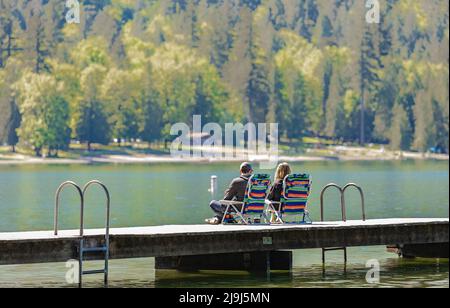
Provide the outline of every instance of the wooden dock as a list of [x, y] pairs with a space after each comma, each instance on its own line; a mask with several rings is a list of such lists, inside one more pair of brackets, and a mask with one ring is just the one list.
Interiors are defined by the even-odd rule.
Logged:
[[[182, 225], [124, 228], [114, 228], [110, 230], [110, 259], [153, 257], [191, 256], [233, 253], [262, 252], [315, 248], [391, 245], [434, 245], [446, 247], [448, 256], [449, 230], [449, 218], [444, 219], [392, 219], [339, 222], [317, 222], [312, 225], [262, 226], [221, 225], [217, 226], [203, 225]], [[33, 263], [64, 262], [70, 259], [77, 259], [80, 238], [76, 229], [69, 231], [60, 231], [59, 236], [54, 236], [52, 231], [5, 233], [0, 233], [0, 265]], [[87, 246], [94, 247], [100, 245], [104, 238], [104, 229], [85, 230], [84, 240]], [[93, 255], [91, 259], [102, 259], [101, 255]]]

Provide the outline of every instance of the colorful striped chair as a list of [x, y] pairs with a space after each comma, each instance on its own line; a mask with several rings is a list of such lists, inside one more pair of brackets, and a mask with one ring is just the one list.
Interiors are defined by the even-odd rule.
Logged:
[[[313, 224], [307, 209], [308, 199], [310, 195], [312, 182], [310, 174], [291, 174], [284, 179], [283, 186], [283, 191], [281, 200], [278, 204], [278, 209], [274, 209], [277, 202], [267, 202], [270, 211], [276, 214], [276, 223], [280, 223], [285, 224], [289, 223], [298, 224]], [[301, 221], [295, 221], [287, 222], [286, 217], [291, 216], [297, 216], [299, 215], [303, 216]]]
[[[261, 224], [263, 220], [267, 220], [265, 213], [265, 202], [269, 188], [271, 184], [270, 175], [264, 174], [256, 174], [249, 179], [245, 195], [244, 202], [228, 201], [221, 201], [221, 203], [227, 205], [227, 206], [222, 223], [225, 224], [235, 223], [246, 224]], [[238, 210], [237, 205], [242, 205], [241, 210]]]

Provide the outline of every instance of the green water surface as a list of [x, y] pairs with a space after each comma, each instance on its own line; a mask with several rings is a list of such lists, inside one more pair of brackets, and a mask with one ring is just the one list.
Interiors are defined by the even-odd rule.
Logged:
[[[82, 184], [92, 179], [102, 180], [109, 188], [112, 196], [112, 227], [146, 226], [168, 224], [198, 224], [211, 215], [208, 205], [211, 198], [222, 198], [221, 194], [212, 196], [209, 189], [211, 175], [218, 175], [220, 192], [225, 190], [230, 180], [237, 176], [237, 163], [209, 164], [197, 164], [117, 165], [80, 166], [76, 165], [50, 166], [0, 166], [0, 232], [51, 230], [53, 222], [54, 192], [60, 183], [66, 180], [72, 180]], [[403, 260], [393, 254], [387, 253], [385, 247], [363, 247], [349, 249], [349, 262], [346, 272], [343, 267], [341, 252], [330, 253], [328, 266], [325, 276], [322, 271], [320, 250], [310, 250], [296, 251], [294, 257], [294, 269], [292, 273], [274, 273], [269, 277], [237, 272], [200, 272], [196, 273], [154, 272], [154, 259], [122, 260], [112, 260], [110, 273], [111, 285], [118, 287], [291, 287], [353, 287], [357, 286], [406, 287], [449, 287], [448, 260]], [[318, 162], [293, 164], [294, 172], [307, 172], [313, 175], [313, 191], [309, 206], [313, 219], [319, 220], [319, 196], [321, 187], [331, 182], [343, 185], [349, 182], [356, 182], [365, 188], [368, 218], [421, 218], [448, 217], [449, 207], [449, 162], [419, 161], [398, 162]], [[0, 266], [0, 287], [16, 286], [23, 287], [53, 287], [68, 286], [65, 280], [66, 264]], [[86, 201], [85, 228], [103, 227], [104, 207], [101, 191], [95, 187], [89, 194]], [[74, 191], [68, 190], [62, 194], [60, 229], [77, 229], [79, 222], [79, 208]], [[377, 285], [369, 285], [366, 281], [366, 261], [377, 258], [381, 265], [381, 282]], [[329, 220], [339, 219], [338, 196], [331, 190], [326, 200], [326, 215]], [[361, 213], [357, 192], [348, 192], [348, 219], [360, 219]], [[87, 277], [86, 286], [101, 286], [101, 277]]]

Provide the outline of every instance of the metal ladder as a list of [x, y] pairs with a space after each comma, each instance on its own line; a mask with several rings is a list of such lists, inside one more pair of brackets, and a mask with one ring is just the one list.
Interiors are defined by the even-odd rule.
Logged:
[[[361, 197], [362, 217], [362, 221], [366, 221], [365, 203], [365, 199], [363, 189], [358, 185], [354, 183], [349, 183], [343, 188], [336, 184], [332, 183], [327, 185], [322, 189], [320, 197], [321, 211], [321, 221], [323, 222], [325, 221], [324, 212], [324, 197], [327, 190], [331, 188], [335, 188], [339, 191], [340, 195], [341, 213], [343, 222], [347, 221], [346, 207], [345, 194], [348, 189], [352, 187], [356, 188], [359, 192]], [[343, 250], [344, 254], [345, 269], [348, 261], [347, 247], [331, 247], [329, 248], [322, 248], [322, 259], [324, 271], [325, 271], [326, 257], [326, 252], [332, 251], [336, 251]]]
[[[109, 238], [110, 222], [110, 195], [106, 186], [98, 180], [89, 181], [82, 190], [75, 182], [69, 181], [65, 182], [58, 187], [55, 198], [54, 221], [54, 235], [58, 236], [58, 219], [59, 213], [60, 195], [64, 188], [71, 186], [75, 187], [80, 196], [80, 240], [78, 252], [79, 270], [79, 287], [82, 288], [82, 279], [83, 275], [104, 274], [104, 285], [108, 286], [109, 260], [110, 242]], [[104, 245], [96, 247], [85, 247], [84, 224], [84, 203], [86, 191], [93, 185], [99, 185], [105, 192], [107, 202], [106, 205], [106, 228], [104, 241]], [[84, 255], [88, 253], [97, 253], [99, 252], [104, 253], [104, 268], [100, 270], [95, 270], [83, 271], [83, 267]]]

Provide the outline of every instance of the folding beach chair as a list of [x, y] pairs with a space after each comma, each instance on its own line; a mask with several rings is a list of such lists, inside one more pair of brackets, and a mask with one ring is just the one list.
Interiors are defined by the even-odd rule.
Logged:
[[[289, 224], [312, 224], [312, 221], [309, 215], [307, 208], [308, 199], [310, 195], [312, 182], [311, 180], [311, 176], [307, 174], [293, 174], [287, 176], [284, 180], [281, 202], [275, 202], [267, 201], [266, 203], [270, 211], [276, 215], [276, 223]], [[303, 220], [297, 221], [292, 221], [288, 222], [286, 218], [289, 217], [301, 216]]]
[[[267, 220], [265, 213], [265, 202], [269, 188], [271, 184], [270, 175], [264, 174], [256, 174], [249, 179], [246, 190], [245, 197], [243, 202], [221, 200], [221, 203], [227, 206], [222, 223], [225, 224], [235, 223], [246, 224], [260, 224], [263, 220]], [[243, 206], [239, 210], [238, 206]]]

